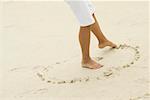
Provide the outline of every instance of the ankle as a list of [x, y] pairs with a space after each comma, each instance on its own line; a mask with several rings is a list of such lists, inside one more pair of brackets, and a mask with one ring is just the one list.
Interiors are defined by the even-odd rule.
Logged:
[[109, 41], [106, 39], [102, 40], [99, 40], [99, 44], [101, 44]]
[[82, 64], [88, 63], [91, 59], [90, 56], [89, 58], [83, 59], [82, 60]]

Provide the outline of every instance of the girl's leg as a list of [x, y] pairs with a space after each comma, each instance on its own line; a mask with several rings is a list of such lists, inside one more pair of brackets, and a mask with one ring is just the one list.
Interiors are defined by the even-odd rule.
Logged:
[[98, 47], [99, 45], [99, 48], [103, 48], [107, 46], [113, 47], [113, 48], [117, 47], [117, 46], [106, 38], [103, 34], [100, 28], [97, 20], [94, 14], [93, 15], [94, 20], [95, 18], [95, 23], [91, 26], [91, 30], [97, 38], [99, 43]]
[[84, 27], [80, 27], [79, 36], [79, 40], [81, 48], [82, 54], [82, 67], [84, 67], [92, 69], [96, 69], [102, 67], [102, 65], [98, 64], [98, 63], [91, 59], [89, 52], [90, 44], [90, 27], [92, 26], [86, 26]]

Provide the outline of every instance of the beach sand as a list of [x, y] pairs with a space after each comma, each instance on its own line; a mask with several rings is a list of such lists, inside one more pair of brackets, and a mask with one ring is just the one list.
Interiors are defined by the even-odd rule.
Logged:
[[97, 11], [95, 13], [100, 24], [102, 31], [107, 37], [118, 45], [118, 48], [114, 49], [107, 47], [103, 49], [98, 49], [98, 42], [92, 33], [91, 36], [91, 41], [90, 52], [93, 59], [105, 66], [97, 70], [93, 70], [82, 68], [80, 64], [81, 60], [81, 52], [78, 39], [78, 34], [79, 28], [77, 20], [71, 11], [68, 5], [61, 1], [33, 2], [32, 1], [26, 2], [6, 2], [1, 2], [1, 17], [2, 21], [0, 30], [1, 40], [0, 77], [0, 99], [3, 100], [150, 100], [149, 83], [149, 68], [148, 49], [149, 51], [148, 42], [148, 30], [149, 26], [148, 19], [148, 2], [146, 1], [107, 1], [93, 1]]

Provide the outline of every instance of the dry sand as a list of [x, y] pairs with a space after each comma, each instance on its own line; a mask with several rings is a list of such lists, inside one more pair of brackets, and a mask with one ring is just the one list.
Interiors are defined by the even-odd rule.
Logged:
[[112, 49], [108, 47], [101, 49], [97, 48], [97, 41], [93, 34], [91, 40], [91, 55], [98, 63], [104, 64], [103, 68], [96, 70], [92, 70], [81, 68], [80, 63], [81, 57], [81, 53], [78, 41], [78, 30], [79, 28], [77, 20], [67, 5], [63, 2], [58, 1], [44, 2], [29, 2], [1, 2], [1, 17], [2, 21], [0, 29], [1, 41], [0, 80], [0, 100], [72, 100], [149, 100], [150, 96], [149, 88], [148, 87], [150, 82], [149, 79], [148, 52], [148, 14], [148, 2], [128, 1], [110, 1], [105, 2], [99, 1], [95, 1], [93, 2], [96, 7], [96, 14], [102, 30], [108, 38], [118, 44], [118, 49]]

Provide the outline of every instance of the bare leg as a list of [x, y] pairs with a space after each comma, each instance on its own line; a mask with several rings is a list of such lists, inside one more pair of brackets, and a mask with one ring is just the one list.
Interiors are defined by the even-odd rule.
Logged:
[[99, 48], [103, 48], [107, 46], [109, 46], [113, 48], [117, 47], [117, 46], [106, 38], [103, 34], [100, 28], [97, 20], [94, 14], [93, 15], [94, 20], [95, 18], [95, 23], [91, 26], [91, 30], [97, 38], [99, 43], [98, 46]]
[[90, 46], [90, 26], [86, 26], [84, 27], [80, 27], [79, 36], [79, 40], [82, 52], [82, 67], [93, 69], [96, 69], [101, 67], [103, 66], [99, 64], [90, 58], [89, 50]]

